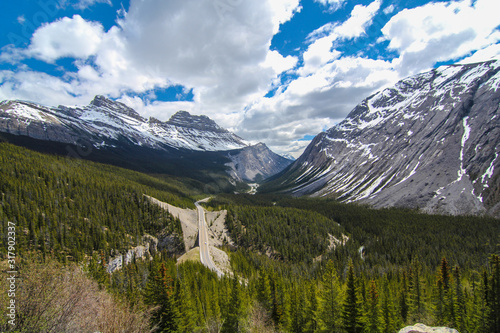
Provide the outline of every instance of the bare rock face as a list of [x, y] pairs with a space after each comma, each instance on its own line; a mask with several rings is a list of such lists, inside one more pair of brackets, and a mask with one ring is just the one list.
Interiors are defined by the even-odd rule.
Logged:
[[406, 327], [400, 330], [399, 333], [460, 333], [456, 330], [451, 328], [441, 327], [429, 327], [423, 324], [417, 324], [413, 326]]
[[279, 178], [274, 183], [276, 188], [294, 195], [331, 196], [345, 202], [357, 202], [369, 204], [375, 207], [402, 207], [417, 208], [427, 212], [451, 214], [487, 214], [500, 217], [500, 81], [500, 60], [475, 64], [446, 66], [402, 80], [393, 87], [385, 89], [367, 98], [352, 111], [344, 121], [317, 136], [307, 148], [302, 156]]
[[273, 152], [264, 144], [260, 143], [255, 145], [246, 147], [237, 151], [229, 152], [228, 155], [232, 162], [225, 164], [231, 168], [229, 172], [234, 179], [245, 181], [260, 181], [276, 174], [283, 170], [293, 162]]

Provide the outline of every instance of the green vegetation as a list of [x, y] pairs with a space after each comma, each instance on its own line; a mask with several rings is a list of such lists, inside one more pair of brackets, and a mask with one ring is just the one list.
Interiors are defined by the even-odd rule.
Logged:
[[234, 206], [228, 208], [228, 214], [226, 218], [226, 225], [232, 239], [234, 239], [239, 247], [245, 248], [264, 253], [270, 253], [271, 257], [293, 262], [310, 261], [327, 252], [329, 245], [328, 234], [333, 235], [341, 240], [342, 228], [331, 220], [318, 213], [291, 208], [273, 207]]
[[[37, 153], [8, 144], [0, 143], [1, 196], [0, 221], [3, 242], [0, 254], [5, 260], [8, 247], [7, 228], [9, 221], [16, 223], [16, 245], [18, 280], [17, 332], [63, 332], [86, 331], [117, 332], [350, 332], [389, 333], [419, 321], [429, 325], [455, 327], [461, 332], [500, 332], [500, 262], [499, 249], [500, 221], [492, 218], [435, 216], [408, 210], [391, 209], [377, 210], [362, 206], [340, 204], [332, 200], [297, 199], [275, 195], [241, 195], [220, 194], [206, 205], [211, 209], [228, 209], [226, 226], [235, 245], [226, 247], [234, 274], [221, 279], [198, 262], [188, 261], [177, 264], [175, 258], [183, 249], [180, 222], [147, 200], [145, 194], [181, 207], [193, 207], [193, 196], [202, 195], [199, 185], [161, 174], [151, 175], [98, 163]], [[139, 245], [144, 234], [177, 236], [177, 251], [155, 253], [109, 274], [105, 268], [109, 256]], [[0, 330], [9, 331], [7, 317], [0, 318]], [[6, 293], [1, 293], [0, 306], [4, 309], [9, 300]], [[4, 259], [2, 283], [6, 284]]]
[[175, 188], [169, 193], [170, 185], [143, 174], [115, 167], [62, 157], [45, 155], [7, 144], [0, 144], [0, 171], [2, 175], [0, 182], [1, 203], [0, 208], [0, 228], [2, 239], [1, 255], [5, 257], [7, 249], [7, 225], [9, 221], [15, 223], [18, 232], [17, 245], [18, 255], [31, 250], [40, 251], [44, 254], [52, 254], [63, 262], [67, 260], [80, 261], [86, 256], [90, 256], [96, 251], [104, 251], [108, 256], [111, 252], [126, 250], [138, 244], [144, 234], [158, 235], [163, 232], [178, 235], [179, 248], [182, 248], [182, 233], [179, 221], [149, 201], [144, 194], [181, 206], [193, 206], [192, 200], [179, 194]]

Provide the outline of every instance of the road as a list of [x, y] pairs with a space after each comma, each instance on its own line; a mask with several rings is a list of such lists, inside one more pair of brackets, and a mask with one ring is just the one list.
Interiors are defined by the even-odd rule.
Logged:
[[213, 271], [216, 272], [219, 277], [221, 277], [225, 274], [217, 268], [214, 263], [210, 255], [209, 247], [209, 243], [208, 230], [205, 217], [205, 212], [203, 208], [199, 203], [201, 202], [205, 202], [209, 200], [209, 198], [206, 198], [195, 203], [197, 210], [198, 214], [199, 230], [199, 237], [200, 257], [201, 263]]

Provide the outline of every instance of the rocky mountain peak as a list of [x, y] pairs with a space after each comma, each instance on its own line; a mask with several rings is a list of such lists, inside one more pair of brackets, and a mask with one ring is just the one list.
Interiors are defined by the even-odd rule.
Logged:
[[92, 106], [105, 109], [123, 114], [140, 121], [145, 121], [135, 110], [120, 102], [114, 101], [106, 97], [101, 95], [97, 95], [91, 102], [89, 106]]
[[262, 180], [280, 172], [293, 162], [273, 152], [263, 143], [259, 143], [254, 145], [246, 147], [237, 151], [229, 152], [228, 157], [232, 162], [225, 164], [230, 168], [229, 172], [234, 179], [245, 181], [260, 182]]
[[150, 117], [149, 120], [149, 124], [161, 124], [164, 123], [160, 120], [154, 117]]
[[176, 126], [193, 128], [201, 130], [219, 131], [228, 132], [216, 124], [216, 122], [211, 119], [207, 116], [203, 115], [198, 116], [196, 115], [191, 115], [189, 112], [181, 110], [176, 113], [169, 119], [167, 123]]
[[189, 112], [181, 110], [174, 114], [166, 123], [172, 125], [181, 127], [185, 127], [199, 130], [204, 131], [209, 131], [219, 133], [228, 133], [228, 131], [217, 125], [215, 121], [204, 115], [199, 116], [195, 115], [191, 115]]

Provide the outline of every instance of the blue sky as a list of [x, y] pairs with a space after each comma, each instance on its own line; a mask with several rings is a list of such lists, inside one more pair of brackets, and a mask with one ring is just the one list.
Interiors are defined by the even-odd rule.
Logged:
[[339, 122], [365, 97], [408, 76], [445, 64], [475, 62], [500, 57], [500, 0], [429, 1], [425, 0], [360, 0], [125, 0], [16, 0], [3, 3], [0, 18], [0, 99], [24, 99], [47, 105], [86, 105], [99, 93], [130, 105], [145, 117], [152, 116], [165, 121], [179, 109], [206, 115], [251, 142], [264, 142], [276, 152], [298, 155], [315, 135]]

